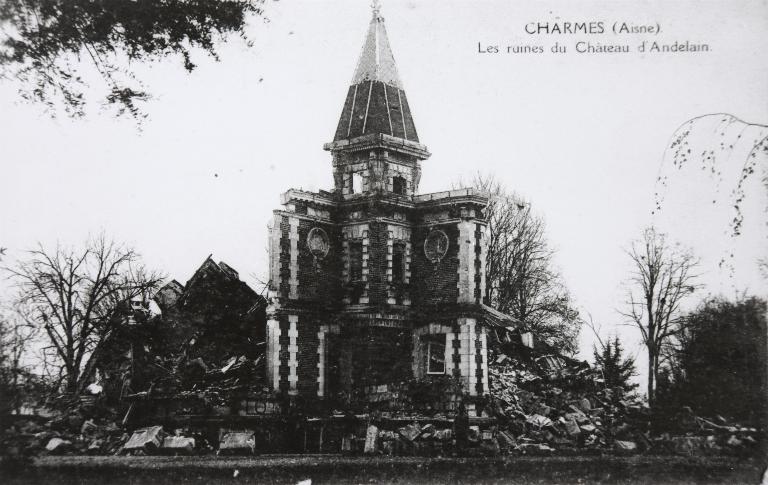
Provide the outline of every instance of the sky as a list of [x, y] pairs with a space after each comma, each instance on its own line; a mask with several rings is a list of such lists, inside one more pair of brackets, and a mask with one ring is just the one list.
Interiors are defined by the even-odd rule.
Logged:
[[[707, 113], [730, 113], [749, 123], [768, 124], [768, 3], [764, 1], [669, 2], [384, 0], [382, 9], [393, 51], [421, 140], [434, 155], [422, 165], [421, 193], [444, 190], [478, 172], [491, 175], [525, 198], [546, 221], [548, 238], [556, 251], [555, 262], [581, 311], [600, 325], [605, 335], [619, 333], [643, 366], [638, 333], [621, 318], [631, 266], [625, 251], [646, 225], [655, 224], [700, 257], [702, 289], [686, 305], [691, 308], [708, 295], [733, 296], [743, 291], [766, 296], [768, 281], [758, 273], [755, 261], [766, 253], [766, 196], [756, 176], [747, 181], [744, 232], [736, 239], [727, 234], [732, 215], [728, 195], [745, 160], [736, 153], [719, 161], [719, 179], [695, 167], [674, 171], [664, 151], [676, 129], [686, 120]], [[196, 52], [197, 70], [187, 75], [179, 58], [133, 67], [154, 98], [144, 107], [149, 114], [140, 131], [131, 119], [117, 119], [96, 102], [85, 119], [51, 118], [37, 105], [21, 102], [13, 82], [0, 83], [0, 246], [7, 247], [6, 264], [37, 243], [75, 245], [101, 231], [138, 249], [147, 264], [184, 283], [209, 254], [237, 269], [252, 285], [267, 274], [267, 223], [287, 188], [326, 189], [332, 187], [331, 158], [321, 145], [331, 141], [372, 11], [365, 0], [311, 1], [267, 1], [267, 22], [253, 18], [248, 27], [252, 48], [239, 39], [219, 46], [220, 62]], [[617, 21], [662, 27], [660, 34], [527, 34], [528, 23], [603, 22], [607, 31]], [[710, 52], [640, 54], [634, 50], [641, 41], [707, 43]], [[485, 46], [542, 45], [547, 50], [556, 41], [570, 49], [564, 54], [491, 54], [478, 52]], [[579, 54], [572, 49], [577, 41], [629, 45], [633, 51], [625, 54]], [[652, 216], [659, 174], [669, 175], [661, 211]], [[583, 330], [581, 357], [590, 358], [593, 336]], [[94, 101], [104, 92], [99, 80], [90, 76]], [[717, 263], [732, 252], [736, 255], [723, 268]]]

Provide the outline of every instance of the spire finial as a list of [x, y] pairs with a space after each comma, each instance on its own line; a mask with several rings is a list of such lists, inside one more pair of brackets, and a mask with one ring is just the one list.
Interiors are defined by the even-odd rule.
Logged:
[[373, 0], [371, 4], [372, 11], [374, 19], [381, 19], [380, 8], [381, 10], [381, 5], [379, 0]]

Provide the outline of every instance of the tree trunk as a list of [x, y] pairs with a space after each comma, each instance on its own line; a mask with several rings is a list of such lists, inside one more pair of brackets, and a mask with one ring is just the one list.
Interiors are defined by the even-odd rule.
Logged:
[[649, 407], [653, 408], [655, 401], [655, 377], [656, 369], [654, 364], [655, 360], [655, 352], [649, 348], [648, 357], [648, 383], [647, 394]]
[[66, 389], [68, 393], [73, 394], [71, 395], [76, 396], [78, 392], [78, 388], [79, 374], [78, 369], [71, 366], [67, 366], [67, 385]]

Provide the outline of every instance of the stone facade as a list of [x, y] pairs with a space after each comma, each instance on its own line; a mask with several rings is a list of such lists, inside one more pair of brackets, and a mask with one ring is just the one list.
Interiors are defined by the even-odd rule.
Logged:
[[323, 147], [331, 153], [335, 187], [332, 191], [308, 192], [291, 189], [281, 196], [282, 209], [275, 211], [270, 230], [270, 303], [267, 328], [267, 381], [276, 390], [309, 398], [322, 398], [371, 386], [436, 375], [447, 375], [459, 378], [470, 396], [488, 393], [486, 309], [483, 305], [487, 223], [483, 216], [488, 197], [471, 189], [418, 195], [422, 164], [430, 155], [425, 145], [420, 144], [407, 100], [395, 67], [381, 16], [375, 12], [333, 141]]

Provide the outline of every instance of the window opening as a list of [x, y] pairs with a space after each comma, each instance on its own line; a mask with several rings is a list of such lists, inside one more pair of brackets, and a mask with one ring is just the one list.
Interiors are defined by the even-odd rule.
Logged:
[[405, 244], [401, 243], [393, 243], [392, 268], [392, 279], [393, 283], [404, 283], [405, 281], [406, 264], [405, 255]]
[[357, 172], [352, 174], [351, 181], [351, 193], [356, 194], [362, 193], [363, 185], [363, 178], [362, 173]]
[[392, 189], [393, 193], [401, 195], [406, 195], [406, 181], [404, 177], [398, 176], [394, 176], [392, 182]]
[[362, 279], [362, 260], [363, 252], [362, 241], [354, 241], [349, 243], [350, 259], [350, 277], [352, 281], [358, 281]]
[[445, 374], [445, 348], [444, 335], [440, 334], [438, 337], [442, 338], [442, 341], [435, 338], [428, 340], [427, 349], [427, 367], [428, 365], [427, 374]]

